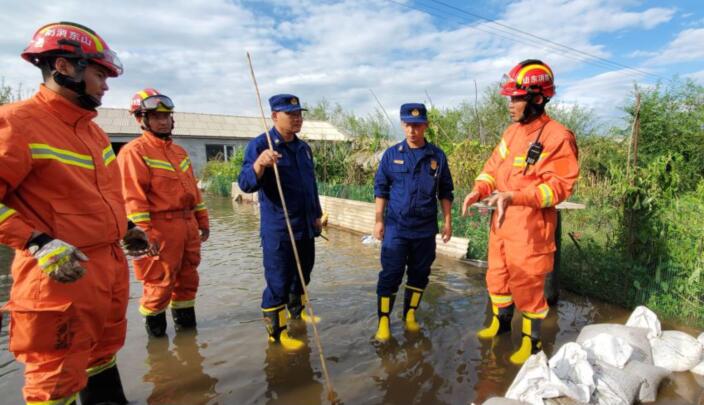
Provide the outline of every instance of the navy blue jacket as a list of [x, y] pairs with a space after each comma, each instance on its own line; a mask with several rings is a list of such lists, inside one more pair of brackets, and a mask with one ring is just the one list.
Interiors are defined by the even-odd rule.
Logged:
[[385, 232], [388, 236], [397, 235], [407, 238], [421, 238], [433, 236], [438, 233], [437, 216], [438, 209], [437, 200], [441, 199], [453, 200], [453, 183], [446, 155], [441, 149], [430, 143], [426, 144], [425, 153], [414, 166], [407, 142], [405, 140], [385, 150], [375, 177], [374, 191], [376, 197], [388, 200], [385, 221]]
[[[272, 128], [270, 132], [275, 151], [282, 155], [278, 162], [278, 167], [285, 199], [295, 238], [297, 239], [311, 238], [319, 234], [314, 227], [315, 220], [322, 215], [314, 169], [313, 155], [310, 146], [302, 140], [295, 136], [293, 141], [286, 143], [276, 129]], [[243, 192], [249, 193], [258, 191], [261, 217], [260, 236], [270, 238], [277, 238], [282, 241], [289, 239], [282, 206], [279, 196], [273, 168], [266, 168], [261, 178], [257, 179], [253, 167], [254, 163], [262, 151], [269, 149], [265, 133], [260, 135], [248, 143], [245, 153], [242, 167], [238, 180], [239, 186]]]

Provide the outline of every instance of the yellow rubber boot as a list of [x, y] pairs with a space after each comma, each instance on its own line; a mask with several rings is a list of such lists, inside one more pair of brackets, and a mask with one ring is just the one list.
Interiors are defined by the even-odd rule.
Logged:
[[308, 311], [306, 310], [306, 306], [308, 302], [307, 295], [303, 294], [301, 297], [301, 301], [303, 309], [301, 313], [301, 317], [305, 322], [309, 324], [313, 323], [318, 324], [321, 320], [319, 316], [315, 315], [314, 314], [312, 318], [308, 315]]
[[316, 324], [320, 322], [320, 317], [314, 315], [312, 320], [305, 309], [308, 299], [306, 294], [301, 295], [292, 293], [289, 296], [289, 300], [286, 306], [287, 306], [288, 313], [289, 319], [296, 320], [301, 319], [309, 324], [314, 322]]
[[513, 364], [520, 365], [524, 363], [531, 355], [540, 352], [542, 349], [542, 343], [540, 339], [540, 333], [541, 319], [533, 319], [529, 318], [524, 315], [522, 321], [522, 332], [521, 345], [518, 350], [511, 355], [510, 360]]
[[476, 335], [481, 339], [490, 339], [498, 335], [505, 333], [510, 332], [511, 328], [511, 322], [514, 310], [514, 305], [512, 304], [506, 307], [500, 308], [492, 304], [492, 317], [490, 325], [486, 328], [480, 330]]
[[378, 296], [378, 317], [379, 319], [377, 331], [375, 335], [375, 339], [380, 342], [386, 342], [391, 338], [390, 321], [390, 314], [395, 298], [394, 294], [391, 296]]
[[285, 305], [281, 305], [280, 307], [268, 308], [263, 309], [263, 312], [265, 324], [269, 337], [269, 341], [273, 343], [279, 343], [286, 351], [295, 351], [300, 349], [304, 346], [304, 342], [289, 336], [286, 329], [287, 327], [287, 318]]
[[390, 321], [388, 316], [382, 316], [379, 320], [378, 327], [377, 331], [375, 335], [375, 339], [380, 342], [384, 342], [388, 341], [391, 337], [390, 325]]
[[304, 342], [300, 340], [293, 338], [288, 335], [287, 330], [283, 329], [279, 336], [279, 342], [284, 349], [288, 351], [295, 351], [300, 350], [304, 346]]
[[416, 319], [416, 310], [418, 309], [424, 290], [419, 288], [406, 285], [404, 296], [404, 308], [402, 318], [404, 321], [405, 329], [410, 332], [418, 332], [421, 328]]

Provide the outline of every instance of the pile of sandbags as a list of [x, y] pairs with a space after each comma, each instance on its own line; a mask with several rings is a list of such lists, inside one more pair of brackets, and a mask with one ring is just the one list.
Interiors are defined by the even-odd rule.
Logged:
[[507, 392], [505, 398], [490, 398], [483, 405], [572, 405], [595, 404], [604, 405], [631, 404], [637, 401], [644, 403], [656, 401], [660, 382], [672, 372], [690, 371], [704, 376], [704, 332], [697, 339], [681, 331], [663, 331], [656, 315], [646, 307], [641, 306], [635, 309], [625, 325], [615, 324], [593, 324], [583, 328], [575, 343], [566, 343], [549, 361], [543, 352], [531, 356], [522, 367]]

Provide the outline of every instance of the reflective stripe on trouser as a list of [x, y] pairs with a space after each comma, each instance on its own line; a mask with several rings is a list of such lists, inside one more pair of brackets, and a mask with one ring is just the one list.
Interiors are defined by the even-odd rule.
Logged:
[[197, 269], [201, 259], [201, 244], [197, 221], [191, 216], [190, 218], [152, 219], [152, 225], [151, 236], [160, 242], [160, 254], [156, 257], [145, 257], [133, 261], [136, 278], [143, 282], [143, 291], [139, 312], [144, 316], [160, 314], [170, 305], [174, 308], [184, 308], [193, 307], [199, 283], [199, 277]]
[[554, 252], [537, 252], [525, 244], [502, 240], [492, 234], [489, 241], [488, 269], [486, 274], [487, 288], [493, 303], [500, 307], [509, 305], [508, 296], [512, 299], [518, 309], [526, 316], [537, 319], [541, 319], [547, 317], [548, 307], [544, 294], [544, 286], [546, 274], [552, 271], [554, 260]]
[[[301, 295], [302, 289], [296, 266], [292, 245], [289, 240], [281, 241], [275, 238], [262, 237], [263, 261], [265, 272], [266, 287], [262, 295], [262, 308], [270, 308], [279, 306], [288, 303], [289, 293]], [[295, 240], [306, 285], [310, 282], [310, 276], [315, 262], [315, 242], [314, 238]]]
[[377, 295], [382, 296], [389, 296], [396, 293], [403, 279], [404, 273], [408, 274], [406, 285], [423, 291], [427, 285], [432, 263], [436, 256], [435, 251], [436, 245], [435, 236], [419, 239], [409, 239], [385, 234], [381, 250], [381, 261], [382, 269], [378, 276]]
[[78, 394], [74, 394], [63, 398], [44, 401], [33, 401], [27, 402], [27, 405], [75, 405], [77, 398]]
[[66, 399], [81, 391], [87, 383], [87, 369], [109, 362], [123, 345], [126, 331], [125, 313], [129, 295], [129, 275], [126, 260], [120, 247], [115, 244], [80, 249], [91, 259], [82, 263], [86, 269], [85, 276], [73, 283], [62, 284], [52, 280], [36, 266], [36, 260], [24, 251], [16, 251], [12, 269], [13, 283], [10, 300], [4, 309], [11, 310], [10, 339], [9, 349], [19, 361], [25, 364], [25, 385], [23, 391], [25, 401], [32, 403]]

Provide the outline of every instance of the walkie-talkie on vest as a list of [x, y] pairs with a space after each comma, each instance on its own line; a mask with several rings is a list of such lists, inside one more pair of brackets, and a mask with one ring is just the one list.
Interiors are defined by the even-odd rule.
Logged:
[[540, 130], [534, 142], [530, 144], [525, 160], [526, 165], [523, 174], [525, 175], [530, 165], [535, 165], [538, 161], [544, 149], [543, 145], [539, 141], [541, 135], [545, 125], [543, 125]]

